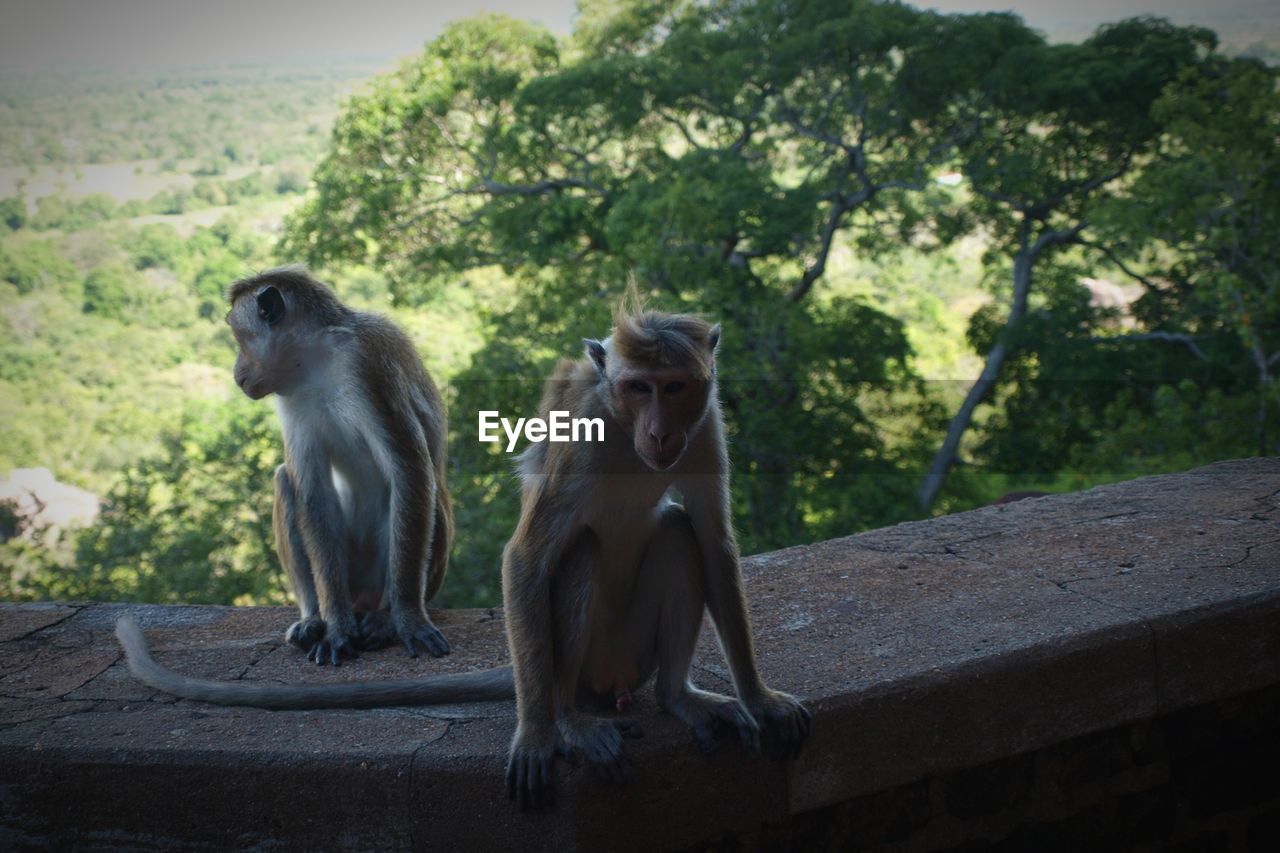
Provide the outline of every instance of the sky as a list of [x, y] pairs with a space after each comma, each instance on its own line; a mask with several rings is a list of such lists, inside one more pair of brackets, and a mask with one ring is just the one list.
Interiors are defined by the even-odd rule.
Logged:
[[[535, 20], [564, 36], [571, 29], [576, 0], [247, 0], [0, 0], [0, 71], [27, 73], [73, 67], [121, 70], [282, 60], [394, 57], [412, 54], [439, 32], [447, 21], [489, 10]], [[1138, 14], [1161, 14], [1183, 24], [1277, 19], [1270, 0], [919, 0], [913, 4], [948, 12], [1014, 9], [1033, 26], [1064, 37], [1082, 37], [1099, 23]]]
[[32, 72], [67, 66], [118, 69], [142, 69], [170, 66], [355, 57], [392, 57], [415, 53], [450, 20], [490, 11], [539, 21], [558, 34], [568, 34], [575, 0], [293, 0], [0, 0], [0, 70]]

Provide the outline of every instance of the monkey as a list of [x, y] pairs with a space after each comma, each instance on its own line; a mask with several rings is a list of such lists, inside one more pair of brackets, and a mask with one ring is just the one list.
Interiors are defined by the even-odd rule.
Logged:
[[239, 346], [233, 374], [239, 388], [255, 401], [274, 393], [283, 433], [285, 461], [274, 473], [273, 525], [277, 551], [299, 605], [300, 617], [286, 632], [287, 641], [303, 650], [314, 663], [338, 665], [342, 659], [401, 641], [414, 658], [420, 646], [432, 656], [447, 654], [450, 645], [426, 613], [425, 602], [436, 595], [445, 576], [453, 532], [452, 509], [445, 481], [446, 418], [443, 401], [407, 336], [385, 317], [353, 310], [300, 266], [273, 269], [232, 283], [227, 294], [231, 307], [226, 319]]
[[[580, 710], [593, 704], [626, 708], [632, 691], [653, 677], [659, 706], [690, 726], [700, 747], [710, 749], [718, 727], [735, 731], [752, 754], [758, 753], [762, 726], [769, 731], [780, 756], [796, 756], [809, 732], [811, 714], [796, 698], [766, 686], [758, 671], [744, 594], [739, 552], [730, 518], [729, 469], [715, 363], [722, 328], [691, 315], [644, 310], [633, 286], [615, 314], [612, 334], [604, 340], [584, 340], [585, 358], [561, 361], [545, 389], [540, 411], [568, 410], [576, 417], [603, 418], [606, 425], [603, 443], [535, 443], [521, 455], [522, 503], [518, 525], [504, 552], [503, 583], [518, 716], [506, 774], [508, 795], [524, 806], [540, 806], [550, 799], [549, 779], [556, 756], [574, 748], [610, 776], [625, 778], [629, 772], [621, 744], [626, 730]], [[738, 695], [733, 698], [694, 688], [688, 674], [705, 610], [709, 610]]]
[[[539, 410], [545, 418], [554, 409], [606, 420], [604, 442], [534, 444], [519, 457], [521, 516], [503, 554], [502, 579], [511, 666], [454, 675], [380, 682], [275, 686], [198, 680], [175, 674], [153, 662], [139, 627], [128, 617], [120, 619], [116, 630], [133, 673], [150, 686], [190, 699], [271, 708], [369, 707], [515, 698], [517, 721], [505, 774], [507, 794], [523, 808], [547, 806], [552, 800], [551, 776], [557, 758], [577, 750], [604, 777], [624, 782], [632, 776], [621, 741], [639, 734], [633, 722], [590, 715], [590, 708], [628, 709], [633, 692], [653, 678], [659, 706], [690, 726], [697, 747], [710, 752], [722, 730], [738, 736], [750, 755], [759, 755], [763, 729], [780, 759], [797, 757], [810, 729], [811, 714], [797, 698], [766, 686], [759, 673], [748, 619], [739, 554], [729, 512], [729, 467], [714, 363], [722, 329], [694, 316], [644, 310], [633, 290], [615, 313], [613, 333], [603, 340], [586, 339], [584, 358], [562, 360], [546, 384]], [[736, 698], [702, 690], [690, 683], [689, 672], [704, 613], [709, 610], [732, 675]]]

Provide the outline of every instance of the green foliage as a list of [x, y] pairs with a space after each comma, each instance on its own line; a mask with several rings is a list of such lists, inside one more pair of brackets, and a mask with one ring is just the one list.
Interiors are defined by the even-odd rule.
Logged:
[[132, 275], [120, 265], [110, 265], [96, 268], [86, 278], [84, 284], [84, 303], [83, 310], [87, 313], [95, 313], [105, 318], [124, 320], [139, 301], [139, 296], [134, 289]]
[[[618, 56], [624, 40], [650, 40], [643, 31], [612, 30], [609, 51], [564, 63], [544, 31], [502, 18], [479, 19], [456, 25], [396, 74], [382, 79], [337, 121], [330, 153], [315, 170], [316, 193], [290, 221], [283, 247], [317, 264], [351, 260], [391, 266], [410, 282], [497, 263], [520, 280], [520, 300], [490, 321], [486, 344], [454, 382], [452, 459], [461, 535], [445, 597], [449, 603], [490, 603], [496, 599], [498, 551], [513, 522], [518, 499], [507, 459], [474, 442], [474, 413], [480, 408], [529, 413], [536, 404], [541, 379], [557, 357], [577, 354], [583, 334], [603, 335], [628, 270], [637, 272], [659, 306], [713, 316], [726, 325], [721, 354], [722, 395], [730, 418], [735, 475], [734, 506], [744, 548], [762, 550], [911, 516], [908, 471], [921, 463], [926, 425], [936, 425], [938, 412], [909, 366], [910, 350], [902, 324], [860, 301], [787, 300], [796, 248], [812, 247], [830, 197], [876, 181], [874, 188], [845, 206], [867, 220], [903, 212], [889, 201], [904, 182], [922, 177], [928, 137], [892, 110], [868, 116], [856, 106], [897, 86], [895, 53], [933, 19], [903, 8], [864, 3], [812, 37], [805, 17], [793, 23], [796, 36], [760, 47], [759, 33], [779, 7], [758, 6], [740, 20], [718, 8], [681, 7], [668, 17], [635, 19], [673, 28], [647, 55]], [[841, 76], [843, 111], [832, 116], [832, 93], [808, 82], [815, 50], [840, 35], [861, 38], [868, 74]], [[890, 141], [867, 156], [862, 175], [842, 166], [871, 124]], [[736, 53], [766, 56], [757, 77], [728, 72]], [[866, 228], [856, 237], [869, 250], [890, 248], [883, 236]], [[880, 34], [868, 35], [869, 18], [855, 25], [855, 12], [880, 15]], [[759, 92], [791, 88], [791, 98], [777, 103]], [[828, 49], [821, 60], [836, 68], [848, 58]], [[835, 144], [811, 140], [817, 132], [835, 135]], [[726, 74], [708, 72], [707, 63], [724, 64]]]
[[0, 279], [13, 285], [19, 294], [28, 294], [38, 290], [49, 288], [77, 279], [77, 270], [61, 253], [55, 241], [41, 240], [0, 244]]
[[[585, 5], [573, 53], [563, 54], [537, 29], [496, 17], [460, 23], [347, 109], [316, 172], [316, 192], [288, 223], [283, 249], [318, 264], [356, 261], [391, 267], [407, 282], [498, 263], [521, 281], [522, 299], [490, 324], [488, 342], [456, 384], [454, 443], [460, 507], [476, 504], [466, 523], [495, 533], [455, 559], [467, 595], [493, 596], [498, 544], [516, 509], [500, 457], [471, 445], [471, 413], [482, 407], [528, 412], [553, 357], [575, 352], [575, 338], [607, 327], [604, 309], [630, 272], [667, 308], [701, 311], [725, 322], [724, 395], [733, 431], [734, 511], [748, 551], [913, 516], [907, 484], [941, 425], [941, 396], [914, 376], [909, 338], [900, 324], [862, 303], [809, 295], [837, 243], [879, 258], [900, 254], [903, 244], [943, 246], [971, 226], [988, 238], [988, 278], [1012, 303], [984, 305], [973, 318], [969, 338], [978, 351], [1010, 359], [970, 453], [995, 471], [1050, 473], [1081, 458], [1123, 398], [1153, 415], [1162, 382], [1194, 369], [1193, 349], [1107, 344], [1121, 318], [1092, 307], [1078, 280], [1090, 270], [1073, 247], [1096, 221], [1100, 234], [1121, 179], [1150, 157], [1170, 120], [1151, 107], [1181, 74], [1196, 74], [1213, 34], [1151, 18], [1105, 26], [1080, 45], [1051, 45], [1009, 15], [943, 16], [887, 3], [759, 3]], [[930, 185], [930, 175], [953, 162], [969, 177], [968, 193], [947, 193]], [[981, 495], [970, 478], [947, 501]], [[884, 477], [846, 478], [845, 471], [884, 472]]]
[[272, 163], [290, 156], [314, 157], [323, 141], [313, 128], [333, 111], [335, 98], [374, 69], [370, 64], [331, 62], [306, 68], [277, 65], [220, 69], [215, 73], [200, 69], [166, 71], [152, 75], [87, 73], [49, 73], [38, 77], [12, 76], [0, 81], [0, 104], [8, 108], [0, 125], [0, 147], [9, 163], [36, 168], [53, 163], [105, 164], [158, 158], [174, 172], [182, 161], [252, 163]]
[[1232, 337], [1237, 346], [1208, 352], [1217, 370], [1252, 385], [1256, 412], [1251, 430], [1254, 451], [1260, 454], [1280, 453], [1280, 437], [1273, 422], [1278, 400], [1275, 373], [1280, 360], [1280, 248], [1274, 236], [1280, 232], [1280, 98], [1280, 73], [1254, 60], [1211, 57], [1197, 74], [1187, 74], [1162, 94], [1153, 111], [1170, 128], [1160, 155], [1140, 177], [1132, 197], [1119, 206], [1111, 223], [1117, 238], [1148, 249], [1148, 262], [1168, 280], [1166, 288], [1151, 288], [1143, 309], [1154, 327], [1215, 341], [1224, 335]]
[[73, 548], [68, 543], [75, 535], [69, 534], [54, 539], [46, 535], [34, 538], [14, 536], [10, 533], [14, 513], [8, 505], [0, 504], [0, 523], [7, 528], [0, 540], [0, 601], [31, 601], [74, 598], [83, 596], [59, 595], [52, 580], [56, 577], [75, 572], [75, 560]]
[[109, 195], [102, 193], [95, 193], [82, 198], [74, 199], [58, 195], [43, 196], [37, 200], [35, 213], [26, 223], [28, 227], [39, 230], [59, 229], [65, 231], [75, 231], [84, 229], [111, 219], [115, 215], [117, 208], [115, 200]]
[[308, 181], [305, 166], [295, 162], [278, 166], [275, 173], [274, 190], [277, 194], [285, 195], [303, 192], [307, 187]]
[[[283, 600], [270, 540], [270, 476], [280, 445], [267, 405], [243, 402], [228, 379], [234, 346], [221, 320], [227, 283], [276, 259], [326, 268], [342, 297], [405, 325], [447, 394], [451, 416], [449, 475], [459, 526], [444, 603], [496, 604], [500, 553], [519, 506], [511, 458], [474, 439], [478, 409], [529, 416], [551, 365], [609, 329], [610, 309], [630, 276], [657, 308], [697, 312], [724, 324], [719, 366], [734, 470], [732, 509], [745, 552], [772, 549], [919, 516], [914, 490], [969, 382], [980, 361], [997, 353], [1003, 363], [958, 450], [959, 465], [934, 510], [966, 509], [1016, 488], [1064, 489], [1278, 447], [1280, 163], [1275, 69], [1214, 54], [1212, 33], [1144, 17], [1105, 26], [1081, 44], [1051, 44], [1012, 14], [949, 15], [876, 0], [583, 0], [571, 39], [560, 41], [538, 25], [492, 16], [456, 22], [401, 66], [361, 87], [323, 133], [355, 70], [249, 70], [125, 80], [68, 75], [0, 87], [0, 147], [56, 187], [91, 165], [128, 162], [152, 183], [126, 203], [60, 189], [28, 214], [24, 197], [0, 201], [0, 468], [47, 464], [62, 477], [109, 494], [100, 524], [56, 542], [14, 537], [0, 544], [0, 596], [239, 602]], [[1097, 306], [1080, 281], [1105, 275], [1140, 282], [1141, 296], [1125, 309]], [[279, 245], [265, 235], [287, 214]]]
[[1180, 469], [1207, 460], [1278, 451], [1275, 423], [1280, 407], [1270, 366], [1280, 359], [1280, 291], [1276, 274], [1280, 261], [1272, 235], [1280, 223], [1280, 154], [1275, 144], [1280, 118], [1275, 72], [1255, 62], [1210, 57], [1204, 64], [1188, 67], [1160, 91], [1148, 86], [1151, 120], [1165, 129], [1156, 149], [1128, 191], [1096, 208], [1097, 234], [1151, 272], [1131, 313], [1140, 327], [1126, 326], [1091, 306], [1075, 282], [1083, 272], [1068, 268], [1051, 287], [1046, 305], [1028, 318], [1013, 342], [1017, 351], [996, 415], [989, 421], [979, 454], [1000, 470], [1042, 475], [1067, 468], [1110, 475]]
[[129, 255], [136, 269], [142, 270], [156, 268], [176, 269], [184, 253], [182, 240], [170, 225], [163, 224], [149, 224], [128, 233], [121, 240], [122, 246]]
[[0, 223], [12, 232], [20, 229], [26, 224], [28, 217], [25, 202], [19, 197], [9, 197], [0, 200]]
[[[1186, 70], [1197, 67], [1201, 51], [1212, 48], [1212, 34], [1200, 29], [1175, 27], [1159, 19], [1140, 18], [1102, 27], [1082, 44], [1049, 45], [1031, 40], [1008, 48], [974, 79], [981, 90], [963, 99], [956, 114], [956, 154], [975, 197], [975, 210], [989, 235], [989, 275], [1006, 304], [1000, 311], [985, 306], [970, 324], [969, 339], [986, 357], [980, 379], [973, 385], [954, 416], [919, 492], [925, 507], [933, 503], [973, 421], [977, 405], [994, 393], [1004, 395], [977, 455], [989, 463], [1011, 458], [1052, 469], [1074, 443], [1087, 440], [1082, 432], [1046, 430], [1031, 436], [1009, 429], [1016, 402], [1037, 398], [1036, 415], [1065, 424], [1041, 390], [1061, 380], [1036, 372], [1048, 357], [1065, 356], [1074, 392], [1067, 397], [1067, 410], [1080, 413], [1106, 404], [1109, 374], [1088, 372], [1089, 365], [1102, 370], [1112, 365], [1062, 350], [1058, 339], [1041, 337], [1044, 333], [1088, 327], [1093, 319], [1080, 307], [1079, 291], [1050, 311], [1048, 324], [1035, 315], [1036, 302], [1053, 301], [1064, 292], [1060, 285], [1083, 276], [1069, 247], [1083, 245], [1114, 261], [1113, 250], [1092, 240], [1094, 228], [1141, 161], [1152, 155], [1163, 125], [1151, 110], [1157, 96]], [[996, 450], [1012, 441], [1037, 443], [1056, 450], [1048, 457]]]
[[192, 407], [185, 412], [177, 428], [162, 437], [162, 454], [130, 468], [108, 495], [99, 521], [78, 537], [74, 567], [39, 572], [25, 582], [49, 597], [188, 603], [285, 602], [284, 580], [271, 543], [271, 480], [280, 456], [277, 428], [267, 409], [246, 404]]

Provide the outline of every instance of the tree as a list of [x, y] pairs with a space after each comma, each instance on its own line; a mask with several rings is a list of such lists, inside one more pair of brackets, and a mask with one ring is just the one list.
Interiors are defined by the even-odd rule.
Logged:
[[[829, 251], [832, 234], [859, 224], [868, 250], [886, 247], [883, 224], [910, 231], [910, 217], [890, 201], [892, 193], [927, 183], [929, 143], [915, 123], [921, 112], [881, 102], [893, 95], [903, 51], [914, 68], [916, 38], [932, 18], [898, 6], [803, 4], [794, 20], [783, 3], [749, 4], [629, 4], [586, 29], [571, 63], [545, 30], [502, 18], [455, 23], [419, 57], [354, 101], [337, 122], [330, 152], [314, 172], [316, 191], [289, 224], [284, 249], [318, 263], [357, 260], [395, 269], [400, 296], [445, 274], [497, 263], [520, 284], [516, 306], [491, 320], [488, 344], [453, 383], [454, 440], [451, 446], [461, 530], [488, 531], [458, 549], [451, 587], [493, 599], [498, 547], [509, 530], [516, 502], [508, 461], [476, 443], [470, 413], [482, 408], [529, 412], [554, 357], [575, 352], [584, 333], [607, 329], [609, 303], [632, 274], [662, 308], [701, 311], [725, 322], [721, 390], [732, 422], [736, 513], [747, 550], [779, 546], [895, 519], [908, 497], [897, 474], [921, 451], [915, 442], [885, 443], [876, 417], [915, 423], [933, 415], [910, 368], [902, 324], [853, 300], [830, 305], [806, 299], [825, 262], [796, 263], [797, 254]], [[842, 68], [840, 109], [832, 115], [830, 91], [794, 79], [810, 72], [802, 59], [836, 37], [860, 40], [856, 52], [829, 51], [824, 61]], [[838, 11], [838, 25], [811, 36], [811, 26]], [[859, 471], [835, 488], [824, 488], [834, 471]]]
[[95, 268], [85, 277], [83, 312], [96, 314], [102, 317], [117, 320], [124, 320], [131, 310], [137, 307], [140, 300], [139, 288], [133, 272], [118, 264], [112, 263]]
[[126, 234], [122, 241], [136, 268], [140, 270], [158, 268], [176, 269], [183, 254], [183, 241], [170, 225], [157, 223], [145, 225]]
[[0, 200], [0, 222], [11, 231], [17, 231], [25, 225], [27, 220], [27, 213], [25, 201], [21, 197], [12, 196]]
[[185, 412], [179, 425], [163, 437], [163, 453], [130, 469], [108, 495], [97, 523], [82, 533], [77, 541], [75, 566], [38, 579], [48, 598], [83, 598], [177, 603], [286, 602], [284, 579], [272, 546], [272, 476], [280, 460], [278, 430], [268, 410], [242, 401], [223, 407], [195, 406]]
[[1277, 70], [1254, 60], [1214, 56], [1193, 73], [1186, 73], [1156, 101], [1153, 112], [1167, 129], [1159, 155], [1144, 171], [1115, 219], [1116, 229], [1132, 246], [1164, 248], [1165, 264], [1157, 250], [1148, 261], [1167, 283], [1163, 288], [1152, 284], [1149, 276], [1139, 274], [1166, 302], [1163, 332], [1186, 339], [1224, 334], [1237, 338], [1254, 374], [1256, 401], [1253, 429], [1257, 454], [1280, 453], [1280, 447], [1269, 424], [1277, 409], [1276, 373], [1280, 362], [1280, 193], [1280, 96]]
[[0, 245], [0, 279], [13, 285], [20, 294], [27, 294], [37, 290], [56, 287], [78, 278], [78, 270], [60, 253], [58, 242], [53, 240], [42, 240], [15, 244]]
[[1036, 269], [1068, 246], [1088, 245], [1087, 231], [1098, 210], [1160, 138], [1161, 124], [1151, 107], [1162, 91], [1214, 44], [1212, 33], [1198, 28], [1179, 28], [1159, 19], [1135, 19], [1103, 27], [1081, 45], [1020, 44], [1004, 52], [993, 68], [978, 78], [979, 87], [956, 110], [962, 133], [959, 157], [975, 199], [975, 212], [990, 236], [989, 262], [1004, 261], [1010, 280], [1002, 332], [990, 339], [982, 371], [953, 418], [918, 492], [922, 507], [932, 505], [960, 451], [960, 444], [978, 405], [992, 393], [1011, 350], [1011, 337], [1027, 315]]

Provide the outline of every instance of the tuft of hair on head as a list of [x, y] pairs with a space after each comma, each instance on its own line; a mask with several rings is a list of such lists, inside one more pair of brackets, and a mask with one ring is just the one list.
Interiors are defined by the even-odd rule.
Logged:
[[619, 356], [631, 363], [654, 368], [684, 367], [700, 378], [707, 379], [714, 373], [714, 351], [718, 341], [719, 329], [696, 316], [688, 314], [674, 314], [646, 309], [634, 277], [630, 277], [623, 299], [615, 306], [612, 346]]
[[612, 314], [615, 327], [629, 317], [637, 317], [646, 312], [645, 299], [641, 293], [636, 275], [632, 270], [627, 277], [627, 284], [622, 297], [613, 307]]
[[339, 325], [351, 311], [341, 302], [330, 286], [313, 277], [300, 263], [276, 267], [238, 280], [228, 287], [227, 297], [232, 306], [245, 293], [256, 293], [267, 286], [275, 286], [321, 326]]

